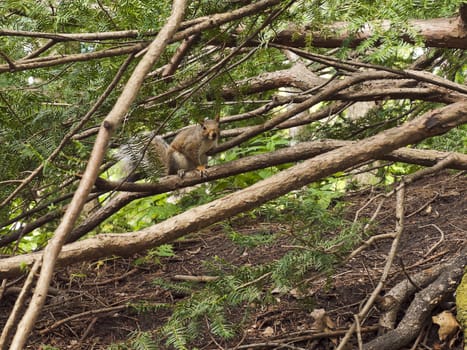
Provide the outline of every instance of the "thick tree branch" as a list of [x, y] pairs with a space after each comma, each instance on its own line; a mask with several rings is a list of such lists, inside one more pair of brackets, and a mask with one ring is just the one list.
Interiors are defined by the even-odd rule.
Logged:
[[[246, 157], [238, 160], [211, 167], [206, 171], [206, 176], [199, 177], [197, 173], [187, 173], [183, 180], [176, 176], [163, 177], [156, 183], [125, 183], [108, 181], [98, 178], [95, 186], [97, 190], [106, 192], [118, 190], [123, 192], [110, 199], [104, 206], [93, 213], [82, 223], [71, 231], [67, 239], [67, 243], [77, 240], [95, 228], [103, 221], [134, 200], [152, 195], [166, 192], [250, 171], [261, 169], [272, 166], [304, 160], [337, 148], [350, 145], [352, 141], [328, 140], [304, 142], [291, 147], [264, 154]], [[452, 157], [452, 161], [447, 167], [451, 169], [467, 170], [467, 155], [459, 153], [449, 153], [437, 151], [408, 148], [401, 148], [379, 158], [381, 160], [396, 161], [425, 166], [431, 166], [448, 157]], [[0, 239], [0, 247], [8, 244], [27, 234], [42, 225], [60, 217], [64, 209], [47, 213], [47, 214], [31, 222], [19, 230], [4, 236]], [[21, 215], [18, 220], [7, 222], [11, 224], [25, 217]]]
[[423, 288], [427, 287], [430, 284], [439, 276], [445, 266], [438, 265], [426, 270], [423, 270], [411, 277], [412, 281], [405, 279], [389, 290], [384, 296], [385, 300], [392, 300], [394, 303], [393, 307], [383, 314], [380, 318], [379, 325], [386, 331], [395, 328], [397, 315], [405, 303], [407, 303], [412, 296], [417, 292], [418, 287]]
[[14, 62], [14, 69], [11, 69], [10, 65], [6, 64], [0, 65], [0, 73], [21, 71], [54, 66], [69, 63], [86, 61], [91, 60], [137, 53], [146, 47], [146, 43], [133, 44], [135, 45], [103, 50], [94, 52], [78, 54], [74, 54], [62, 56], [63, 55], [55, 56], [49, 56], [45, 58], [36, 58], [23, 61], [23, 60]]
[[[363, 89], [360, 85], [359, 87], [351, 86], [347, 89], [330, 96], [328, 100], [363, 101], [385, 99], [399, 99], [403, 98], [418, 99], [436, 102], [451, 103], [466, 98], [462, 94], [454, 92], [449, 89], [418, 82], [416, 79], [404, 79], [396, 82], [394, 80], [369, 82], [363, 84]], [[307, 95], [301, 94], [294, 98], [294, 102], [299, 102], [309, 98], [309, 93], [316, 93], [323, 90], [329, 81], [316, 75], [312, 72], [303, 64], [296, 63], [291, 68], [277, 71], [264, 73], [256, 77], [252, 77], [245, 80], [235, 82], [235, 87], [224, 87], [221, 91], [222, 97], [227, 100], [238, 99], [240, 96], [259, 93], [279, 88], [290, 87], [298, 88]], [[438, 79], [432, 76], [427, 76], [427, 78]], [[375, 69], [382, 68], [375, 66]], [[414, 71], [405, 71], [409, 73]]]
[[[292, 147], [281, 149], [277, 151], [265, 154], [253, 156], [211, 167], [206, 172], [206, 176], [200, 178], [197, 173], [188, 173], [182, 180], [177, 176], [171, 176], [163, 178], [158, 182], [145, 184], [113, 182], [97, 179], [96, 188], [103, 191], [125, 191], [112, 198], [101, 208], [88, 217], [84, 222], [72, 230], [65, 242], [69, 243], [75, 241], [88, 233], [106, 219], [128, 204], [137, 199], [182, 188], [209, 181], [263, 168], [307, 159], [340, 147], [347, 146], [353, 142], [350, 141], [325, 140], [301, 143]], [[467, 170], [467, 155], [456, 153], [449, 153], [436, 151], [407, 148], [402, 148], [378, 158], [382, 160], [396, 161], [425, 166], [431, 166], [451, 155], [454, 159], [447, 168], [462, 170]], [[18, 231], [0, 239], [0, 246], [4, 246], [9, 243], [28, 233], [47, 222], [60, 216], [60, 212], [45, 215]]]
[[395, 330], [393, 330], [371, 341], [364, 346], [364, 350], [389, 350], [402, 348], [407, 345], [416, 338], [426, 321], [430, 316], [433, 309], [449, 296], [453, 294], [463, 274], [464, 269], [467, 264], [467, 249], [465, 248], [460, 253], [451, 259], [439, 277], [434, 282], [417, 294], [407, 310], [403, 318]]
[[[148, 195], [158, 194], [218, 179], [264, 168], [308, 159], [335, 149], [357, 143], [358, 142], [334, 140], [326, 140], [322, 141], [303, 142], [291, 147], [280, 149], [276, 151], [253, 156], [246, 157], [233, 161], [210, 167], [206, 170], [206, 174], [202, 177], [195, 171], [189, 172], [182, 178], [175, 176], [169, 176], [162, 178], [156, 183], [134, 183], [126, 182], [124, 183], [107, 181], [99, 178], [96, 182], [96, 189], [100, 191], [108, 191], [115, 190], [129, 192], [139, 192]], [[426, 150], [407, 148], [402, 148], [379, 157], [376, 159], [396, 161], [426, 166], [432, 166], [448, 156], [455, 156], [448, 168], [460, 170], [467, 170], [467, 155], [460, 153], [450, 153], [430, 150]]]
[[[368, 23], [364, 26], [356, 33], [352, 33], [347, 30], [349, 23], [344, 22], [336, 23], [327, 27], [324, 32], [311, 31], [306, 28], [290, 28], [279, 32], [274, 40], [275, 43], [296, 47], [305, 47], [310, 44], [316, 47], [334, 48], [343, 46], [345, 44], [351, 47], [356, 47], [360, 43], [375, 34], [375, 28], [386, 30], [390, 30], [392, 23], [386, 20], [372, 23]], [[454, 48], [467, 49], [467, 30], [461, 24], [461, 17], [453, 18], [439, 18], [423, 20], [410, 20], [408, 25], [418, 32], [427, 47]], [[409, 35], [402, 33], [400, 38], [411, 43], [415, 42]]]
[[275, 46], [282, 49], [287, 49], [300, 56], [313, 61], [321, 62], [327, 65], [346, 68], [352, 66], [387, 72], [395, 74], [407, 79], [413, 79], [417, 81], [429, 83], [458, 92], [463, 94], [467, 94], [467, 87], [459, 83], [454, 82], [429, 72], [422, 72], [412, 69], [408, 69], [404, 70], [373, 64], [358, 62], [359, 61], [343, 60], [337, 59], [331, 56], [326, 56], [309, 52], [301, 49], [280, 45], [270, 44], [271, 46]]
[[279, 113], [273, 118], [267, 121], [263, 124], [252, 127], [243, 133], [224, 143], [217, 147], [213, 152], [218, 152], [226, 150], [240, 144], [254, 136], [258, 135], [273, 128], [279, 124], [284, 122], [293, 116], [307, 109], [337, 93], [352, 86], [366, 81], [382, 79], [398, 79], [399, 77], [390, 73], [382, 72], [365, 72], [352, 75], [341, 80], [335, 80], [327, 86], [319, 93], [304, 101], [293, 106], [287, 110]]
[[295, 87], [303, 91], [325, 84], [327, 80], [318, 76], [313, 73], [302, 64], [294, 64], [291, 68], [279, 71], [264, 73], [256, 77], [249, 78], [243, 81], [235, 82], [235, 87], [226, 87], [222, 89], [222, 97], [228, 100], [242, 95], [253, 94], [283, 87]]
[[[205, 30], [216, 27], [228, 22], [232, 21], [257, 13], [280, 3], [280, 0], [261, 0], [256, 2], [235, 10], [224, 13], [220, 13], [196, 19], [192, 21], [188, 21], [181, 27], [185, 29], [177, 33], [170, 39], [168, 43], [176, 42], [197, 34]], [[14, 66], [14, 71], [20, 71], [54, 66], [66, 63], [91, 60], [139, 52], [147, 47], [147, 43], [140, 43], [130, 46], [88, 53], [63, 56], [53, 56], [22, 61], [12, 62]], [[134, 30], [114, 32], [92, 33], [59, 33], [61, 34], [5, 30], [0, 30], [0, 36], [21, 36], [53, 39], [58, 42], [63, 41], [84, 41], [111, 40], [138, 37], [139, 32]], [[0, 66], [0, 73], [11, 71], [11, 64], [4, 64]], [[147, 35], [153, 35], [156, 33], [147, 33]]]
[[[58, 259], [59, 264], [70, 264], [77, 261], [112, 255], [130, 255], [148, 248], [172, 241], [186, 234], [210, 225], [223, 219], [251, 209], [268, 201], [324, 177], [371, 159], [377, 158], [405, 145], [418, 142], [428, 137], [446, 132], [457, 125], [467, 122], [467, 102], [460, 102], [449, 106], [428, 112], [422, 116], [399, 127], [393, 128], [369, 138], [315, 157], [244, 189], [207, 204], [196, 207], [163, 222], [139, 231], [122, 234], [106, 234], [73, 243], [65, 246]], [[20, 274], [22, 266], [31, 264], [38, 253], [13, 257], [0, 260], [0, 277], [8, 277]]]

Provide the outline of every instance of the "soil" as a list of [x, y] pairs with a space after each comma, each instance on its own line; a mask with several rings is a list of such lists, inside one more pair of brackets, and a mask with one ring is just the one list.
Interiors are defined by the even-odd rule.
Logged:
[[[134, 303], [141, 305], [173, 304], [188, 297], [185, 293], [166, 289], [153, 283], [156, 278], [175, 283], [177, 275], [202, 276], [213, 273], [204, 262], [223, 261], [239, 266], [254, 266], [279, 259], [292, 248], [286, 234], [268, 244], [249, 247], [237, 245], [225, 232], [225, 225], [218, 224], [173, 244], [175, 256], [159, 257], [159, 261], [137, 265], [136, 261], [142, 257], [122, 258], [116, 257], [73, 265], [56, 272], [49, 297], [29, 342], [29, 349], [48, 348], [42, 344], [61, 349], [107, 349], [112, 344], [122, 343], [138, 331], [152, 331], [162, 326], [170, 316], [169, 308], [137, 310], [127, 304]], [[273, 294], [275, 301], [267, 306], [250, 306], [248, 317], [244, 321], [242, 307], [230, 311], [230, 322], [242, 325], [239, 334], [228, 341], [216, 338], [206, 331], [189, 348], [210, 349], [334, 349], [339, 340], [338, 336], [309, 340], [310, 330], [325, 332], [331, 330], [347, 329], [354, 320], [353, 316], [374, 289], [380, 278], [392, 240], [388, 239], [378, 241], [350, 260], [337, 267], [330, 276], [310, 271], [306, 281], [307, 294], [299, 293], [295, 290], [284, 291]], [[398, 282], [417, 272], [443, 263], [467, 244], [467, 177], [463, 174], [447, 172], [424, 178], [407, 188], [405, 209], [406, 217], [404, 230], [396, 259], [391, 269], [390, 278], [383, 291], [387, 291]], [[352, 221], [357, 212], [361, 219], [369, 218], [375, 213], [379, 200], [367, 202], [383, 190], [368, 189], [348, 195], [346, 214]], [[262, 232], [278, 233], [293, 229], [286, 223], [258, 218], [248, 219], [230, 221], [236, 232], [246, 235]], [[412, 349], [462, 349], [461, 331], [456, 335], [451, 344], [444, 344], [438, 339], [437, 326], [430, 323], [423, 329], [419, 345]], [[395, 228], [395, 199], [392, 195], [384, 203], [376, 219], [377, 224], [372, 228], [375, 234], [392, 233]], [[374, 307], [362, 324], [363, 341], [377, 337], [373, 326], [377, 324], [380, 312]], [[10, 312], [17, 294], [17, 289], [11, 288], [0, 304], [0, 324], [4, 324]], [[318, 326], [316, 312], [322, 308], [325, 313], [325, 326]], [[436, 313], [444, 309], [456, 312], [452, 302], [448, 300]], [[352, 338], [349, 349], [356, 348], [356, 339]], [[289, 341], [300, 336], [305, 338], [301, 341]], [[204, 282], [197, 282], [201, 289]], [[288, 342], [290, 345], [274, 345]]]

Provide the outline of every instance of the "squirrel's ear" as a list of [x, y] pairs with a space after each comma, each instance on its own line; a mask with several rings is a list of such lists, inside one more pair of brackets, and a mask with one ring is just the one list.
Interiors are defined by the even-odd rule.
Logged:
[[219, 122], [220, 118], [220, 117], [219, 113], [217, 116], [216, 114], [215, 121], [218, 122]]

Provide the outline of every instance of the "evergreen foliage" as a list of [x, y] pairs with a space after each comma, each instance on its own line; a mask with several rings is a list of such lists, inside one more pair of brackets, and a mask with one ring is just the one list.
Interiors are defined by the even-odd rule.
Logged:
[[[136, 104], [127, 119], [117, 143], [121, 143], [139, 131], [157, 129], [161, 131], [172, 130], [220, 112], [225, 115], [245, 112], [256, 106], [257, 102], [242, 102], [241, 90], [237, 102], [225, 106], [220, 95], [221, 87], [235, 87], [235, 81], [247, 79], [267, 71], [272, 72], [289, 66], [281, 51], [267, 48], [268, 40], [291, 21], [297, 26], [305, 25], [312, 29], [320, 29], [337, 21], [348, 21], [350, 32], [356, 32], [368, 21], [390, 19], [393, 23], [391, 30], [378, 31], [368, 40], [361, 42], [354, 52], [366, 61], [404, 68], [411, 64], [421, 42], [409, 44], [400, 40], [400, 31], [406, 31], [411, 36], [417, 36], [409, 31], [408, 20], [440, 17], [454, 15], [462, 1], [385, 2], [353, 2], [338, 0], [322, 2], [303, 0], [294, 3], [272, 24], [260, 32], [260, 47], [250, 49], [229, 60], [222, 69], [209, 72], [209, 67], [227, 56], [228, 51], [205, 49], [203, 42], [228, 40], [234, 34], [240, 42], [266, 19], [262, 16], [247, 17], [220, 28], [210, 30], [203, 34], [203, 41], [193, 47], [191, 57], [170, 81], [159, 79], [146, 82]], [[58, 157], [50, 162], [45, 161], [57, 147], [71, 128], [75, 127], [113, 78], [124, 58], [117, 56], [96, 60], [92, 60], [0, 75], [0, 108], [2, 128], [0, 134], [1, 154], [0, 165], [4, 170], [1, 175], [0, 198], [6, 198], [18, 185], [17, 181], [42, 164], [45, 169], [21, 193], [19, 198], [0, 210], [1, 221], [5, 222], [41, 203], [53, 203], [57, 198], [69, 194], [74, 188], [63, 186], [64, 182], [76, 183], [75, 176], [83, 171], [93, 138], [69, 140]], [[56, 33], [86, 33], [137, 29], [140, 34], [134, 38], [104, 42], [82, 41], [65, 41], [55, 45], [50, 54], [61, 55], [100, 51], [104, 49], [147, 40], [147, 34], [157, 32], [170, 11], [170, 3], [157, 1], [126, 1], [117, 3], [108, 1], [37, 2], [6, 0], [0, 10], [0, 22], [3, 29]], [[1, 36], [2, 52], [12, 60], [20, 59], [45, 44], [49, 40], [25, 36]], [[453, 50], [442, 54], [444, 60], [440, 68], [458, 82], [465, 80], [465, 53]], [[190, 5], [186, 20], [237, 8], [240, 4], [211, 1], [199, 1]], [[119, 93], [116, 89], [80, 131], [95, 127], [110, 109]], [[379, 121], [390, 120], [411, 108], [405, 100], [398, 107], [390, 106], [378, 110]], [[191, 92], [178, 101], [181, 86], [185, 86], [189, 81], [191, 86]], [[386, 122], [375, 128], [368, 129], [368, 133], [374, 133], [395, 124]], [[337, 56], [347, 57], [352, 48], [343, 46]], [[163, 58], [167, 61], [178, 45], [171, 45]], [[339, 136], [343, 129], [333, 124], [331, 136]], [[258, 94], [259, 99], [270, 98], [272, 91]], [[30, 221], [45, 213], [40, 211], [29, 217]], [[323, 49], [308, 47], [310, 51], [323, 52]], [[236, 30], [240, 24], [245, 29], [239, 34]], [[354, 134], [356, 125], [349, 125]], [[4, 234], [12, 228], [6, 225]]]
[[[294, 218], [293, 227], [288, 228], [293, 234], [289, 240], [290, 246], [298, 246], [277, 261], [255, 266], [236, 266], [217, 258], [206, 262], [206, 267], [219, 278], [203, 287], [189, 282], [171, 282], [160, 278], [153, 281], [155, 286], [169, 290], [178, 297], [185, 296], [182, 300], [176, 303], [169, 321], [157, 333], [157, 338], [167, 346], [182, 349], [192, 348], [198, 338], [209, 332], [216, 338], [222, 340], [231, 339], [248, 319], [249, 312], [266, 304], [274, 304], [276, 300], [272, 294], [274, 290], [280, 290], [286, 297], [292, 288], [306, 291], [306, 276], [314, 272], [329, 274], [340, 260], [361, 238], [360, 226], [343, 219], [341, 212], [343, 207], [334, 201], [340, 195], [316, 189], [296, 193], [292, 196], [287, 196], [254, 211], [249, 215], [265, 215], [265, 211], [275, 211], [274, 218], [285, 223], [290, 217]], [[241, 246], [256, 239], [247, 234], [242, 239], [238, 238], [241, 234], [231, 238]], [[232, 318], [235, 307], [241, 307], [243, 316], [236, 315], [235, 323]], [[285, 209], [281, 203], [287, 203], [291, 206]], [[270, 237], [270, 243], [281, 236]], [[330, 198], [321, 202], [316, 198]], [[296, 221], [300, 216], [304, 221]], [[258, 243], [267, 246], [268, 242]]]
[[[32, 53], [42, 61], [87, 54], [99, 54], [111, 49], [126, 49], [136, 44], [147, 45], [166, 21], [171, 11], [171, 2], [154, 0], [97, 1], [89, 0], [62, 1], [4, 0], [0, 9], [0, 65], [9, 65], [11, 72], [0, 72], [0, 201], [4, 201], [38, 168], [43, 167], [17, 194], [0, 207], [0, 240], [16, 233], [22, 238], [0, 246], [3, 253], [30, 251], [43, 248], [56, 227], [86, 167], [98, 127], [113, 106], [140, 57], [134, 56], [115, 87], [93, 114], [87, 114], [110, 85], [128, 57], [128, 53], [76, 60], [22, 70], [13, 66]], [[305, 39], [304, 52], [325, 55], [330, 61], [299, 59], [312, 75], [324, 79], [342, 79], [356, 70], [364, 71], [363, 63], [372, 64], [372, 69], [413, 69], [419, 58], [428, 60], [421, 69], [455, 83], [465, 84], [467, 73], [465, 50], [426, 47], [423, 37], [411, 26], [411, 20], [450, 17], [456, 15], [462, 0], [387, 1], [299, 0], [282, 2], [265, 10], [203, 31], [197, 38], [177, 70], [169, 77], [162, 77], [161, 72], [178, 50], [180, 42], [171, 43], [144, 83], [125, 121], [115, 136], [100, 175], [106, 179], [120, 179], [125, 176], [114, 166], [116, 149], [139, 133], [153, 131], [159, 134], [170, 133], [206, 118], [236, 116], [267, 106], [263, 112], [223, 124], [223, 129], [236, 136], [242, 129], [265, 122], [295, 103], [319, 94], [320, 87], [303, 91], [295, 82], [253, 91], [255, 79], [262, 74], [283, 71], [294, 66], [294, 55], [273, 41], [281, 30], [299, 28], [331, 36], [335, 22], [347, 22], [341, 31], [350, 33], [348, 39], [334, 49], [312, 46], [312, 34]], [[203, 288], [187, 283], [170, 283], [161, 279], [154, 282], [155, 286], [179, 293], [184, 298], [173, 307], [171, 319], [157, 332], [138, 332], [125, 344], [114, 348], [155, 349], [165, 343], [169, 348], [188, 349], [200, 333], [209, 331], [215, 339], [232, 339], [241, 324], [234, 324], [228, 311], [240, 305], [250, 308], [275, 301], [271, 292], [277, 288], [282, 291], [303, 287], [310, 272], [328, 274], [363, 236], [359, 224], [343, 219], [340, 198], [348, 183], [344, 173], [335, 175], [241, 215], [293, 223], [289, 238], [293, 248], [278, 261], [254, 267], [237, 267], [215, 259], [206, 263], [212, 273], [221, 277]], [[353, 119], [346, 108], [326, 119], [310, 122], [296, 133], [277, 129], [269, 130], [217, 155], [213, 162], [219, 164], [244, 157], [268, 153], [304, 140], [324, 139], [360, 140], [413, 119], [443, 104], [432, 96], [410, 98], [373, 98], [378, 103]], [[217, 180], [182, 194], [176, 191], [147, 197], [134, 201], [90, 233], [136, 231], [265, 179], [290, 166], [285, 164]], [[245, 6], [245, 1], [200, 0], [189, 3], [184, 23], [219, 13], [230, 13]], [[467, 152], [467, 129], [465, 124], [445, 135], [426, 140], [416, 147], [450, 151]], [[266, 245], [284, 236], [261, 232], [248, 236], [240, 234], [228, 223], [222, 223], [232, 242], [243, 247]], [[135, 263], [161, 263], [162, 258], [174, 255], [172, 245], [163, 245]], [[108, 40], [58, 37], [61, 34], [112, 33], [134, 31]], [[413, 165], [396, 165], [378, 173], [384, 183], [391, 176], [413, 171]], [[370, 22], [374, 28], [370, 37], [354, 45], [353, 40]], [[150, 313], [169, 306], [139, 304], [134, 309]], [[24, 233], [25, 227], [51, 214], [57, 214], [38, 227]], [[96, 206], [105, 205], [115, 193], [102, 193]], [[329, 99], [312, 106], [313, 111], [329, 106], [336, 101]], [[40, 53], [36, 52], [52, 41], [53, 46]], [[6, 35], [5, 30], [28, 32]], [[345, 63], [359, 63], [350, 69]], [[385, 24], [386, 19], [392, 22], [388, 29]], [[81, 222], [91, 215], [86, 212]], [[349, 105], [356, 101], [348, 97]], [[288, 101], [280, 104], [281, 97]]]

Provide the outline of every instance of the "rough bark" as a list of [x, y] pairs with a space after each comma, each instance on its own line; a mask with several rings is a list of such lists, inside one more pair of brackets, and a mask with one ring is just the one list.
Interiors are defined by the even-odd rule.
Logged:
[[[344, 147], [323, 154], [281, 172], [263, 181], [214, 201], [189, 210], [165, 221], [139, 231], [121, 234], [106, 234], [73, 243], [65, 246], [58, 259], [59, 264], [70, 264], [81, 260], [94, 259], [105, 256], [114, 255], [129, 255], [142, 250], [172, 241], [189, 233], [208, 226], [216, 222], [248, 210], [326, 176], [346, 169], [353, 165], [379, 157], [405, 145], [418, 142], [428, 137], [444, 133], [456, 126], [467, 122], [467, 102], [460, 102], [430, 112], [402, 126], [390, 129], [372, 137]], [[0, 277], [11, 277], [21, 273], [21, 267], [32, 264], [38, 253], [7, 258], [0, 261]]]
[[[340, 47], [345, 44], [354, 47], [363, 41], [371, 37], [375, 32], [374, 28], [389, 29], [391, 25], [390, 21], [385, 20], [380, 22], [368, 23], [356, 33], [351, 33], [346, 30], [348, 23], [337, 23], [328, 27], [328, 31], [321, 32], [311, 31], [306, 28], [289, 28], [278, 33], [273, 42], [295, 47], [305, 47], [308, 45], [319, 47], [331, 48]], [[426, 47], [454, 48], [467, 49], [467, 31], [460, 16], [453, 18], [439, 18], [424, 20], [413, 20], [409, 21], [409, 25], [414, 28], [423, 39]], [[413, 44], [413, 39], [403, 33], [400, 38]]]
[[393, 307], [381, 316], [379, 323], [383, 330], [394, 329], [396, 324], [396, 318], [403, 304], [407, 302], [417, 291], [417, 288], [424, 288], [433, 282], [440, 274], [444, 266], [436, 266], [420, 272], [411, 277], [411, 281], [405, 279], [389, 290], [384, 296], [384, 298], [388, 298], [394, 303]]
[[318, 76], [313, 73], [303, 64], [296, 63], [291, 68], [279, 71], [262, 73], [258, 76], [241, 81], [235, 82], [234, 87], [226, 87], [221, 90], [222, 97], [227, 100], [235, 98], [242, 95], [258, 93], [283, 87], [294, 87], [304, 91], [324, 84], [327, 80]]
[[[201, 179], [196, 172], [188, 173], [182, 180], [177, 176], [163, 178], [157, 183], [138, 184], [134, 183], [111, 182], [98, 179], [96, 185], [99, 190], [113, 190], [128, 191], [119, 194], [113, 198], [103, 207], [94, 213], [79, 226], [70, 233], [67, 242], [73, 242], [89, 232], [96, 227], [103, 221], [132, 201], [136, 199], [155, 194], [162, 193], [180, 188], [234, 175], [248, 171], [252, 171], [276, 165], [304, 160], [340, 147], [353, 143], [349, 141], [339, 141], [329, 140], [323, 141], [306, 142], [270, 153], [243, 158], [232, 162], [208, 168], [205, 174]], [[386, 155], [380, 156], [381, 160], [397, 161], [426, 166], [431, 166], [453, 153], [405, 148], [401, 148]], [[467, 155], [455, 153], [453, 162], [449, 164], [448, 168], [462, 170], [467, 170]]]
[[[150, 195], [163, 193], [181, 188], [190, 186], [242, 173], [261, 169], [272, 166], [308, 159], [340, 147], [347, 146], [358, 143], [351, 141], [329, 140], [304, 142], [291, 147], [285, 148], [272, 152], [248, 157], [211, 167], [206, 170], [206, 174], [202, 177], [195, 171], [187, 173], [183, 179], [177, 176], [169, 176], [162, 178], [156, 183], [126, 183], [106, 181], [102, 179], [98, 179], [96, 183], [96, 189], [102, 191], [118, 190], [120, 191], [145, 193]], [[449, 155], [455, 154], [456, 159], [448, 168], [460, 170], [467, 170], [467, 155], [460, 153], [451, 153], [437, 151], [406, 148], [402, 148], [384, 155], [380, 156], [374, 159], [395, 161], [427, 166], [432, 166]]]
[[[413, 79], [402, 79], [395, 82], [392, 78], [387, 80], [369, 81], [356, 86], [349, 86], [349, 88], [338, 92], [328, 97], [329, 100], [357, 101], [371, 101], [389, 99], [415, 99], [434, 102], [451, 103], [458, 101], [466, 97], [464, 95], [453, 91], [428, 84], [419, 82]], [[279, 71], [263, 73], [258, 76], [242, 81], [235, 82], [234, 87], [224, 87], [221, 91], [221, 96], [226, 100], [238, 99], [241, 96], [259, 93], [286, 87], [298, 89], [305, 92], [306, 91], [313, 90], [306, 95], [289, 96], [296, 103], [302, 102], [309, 98], [311, 93], [314, 94], [321, 92], [330, 81], [317, 76], [304, 65], [296, 63], [291, 68]]]

